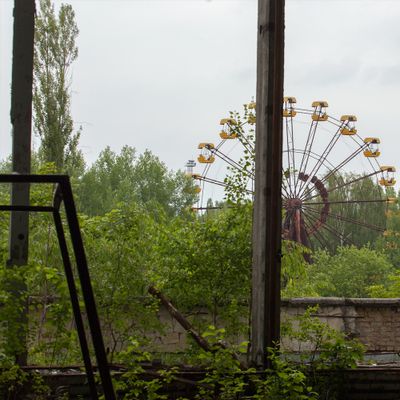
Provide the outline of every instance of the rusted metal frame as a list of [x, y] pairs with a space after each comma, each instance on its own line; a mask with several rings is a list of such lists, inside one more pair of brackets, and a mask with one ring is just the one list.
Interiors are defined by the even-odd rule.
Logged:
[[[47, 211], [52, 211], [55, 219], [56, 227], [63, 259], [64, 262], [67, 255], [65, 246], [65, 237], [61, 231], [62, 227], [61, 221], [58, 219], [61, 200], [64, 204], [72, 245], [75, 258], [89, 325], [93, 345], [96, 357], [105, 399], [110, 400], [116, 399], [112, 383], [98, 316], [92, 288], [81, 234], [71, 187], [69, 177], [65, 175], [31, 175], [5, 174], [0, 176], [0, 183], [49, 183], [58, 184], [53, 202], [53, 207], [46, 207]], [[92, 372], [88, 359], [88, 355], [83, 352], [84, 362], [88, 365], [88, 381]], [[71, 300], [74, 312], [78, 312], [75, 301], [76, 290], [72, 286], [73, 294]], [[81, 340], [86, 333], [82, 330], [83, 324], [77, 323], [78, 335]], [[18, 206], [19, 210], [23, 207], [26, 211], [30, 210], [33, 206]], [[65, 267], [67, 272], [71, 263], [68, 260]], [[12, 211], [15, 206], [8, 206], [7, 210]], [[70, 276], [66, 278], [69, 286], [71, 282]], [[85, 347], [85, 343], [81, 341], [81, 346]]]
[[[379, 170], [377, 171], [375, 171], [367, 175], [364, 175], [355, 179], [348, 181], [329, 189], [327, 189], [328, 194], [329, 193], [335, 190], [337, 190], [349, 185], [365, 179], [368, 178], [369, 178], [378, 174], [382, 172]], [[314, 198], [319, 196], [319, 194], [317, 194], [315, 195], [307, 198], [303, 198], [304, 201], [308, 201]]]
[[55, 225], [62, 258], [64, 266], [64, 271], [66, 276], [72, 307], [81, 349], [83, 361], [85, 366], [86, 374], [91, 395], [94, 400], [98, 400], [98, 396], [96, 384], [93, 372], [93, 367], [91, 362], [89, 349], [87, 341], [82, 317], [82, 313], [80, 308], [78, 295], [76, 287], [71, 263], [61, 218], [59, 211], [55, 209], [53, 213], [53, 217]]
[[91, 336], [96, 357], [104, 395], [106, 400], [116, 400], [110, 373], [103, 339], [92, 287], [90, 279], [86, 256], [84, 249], [83, 242], [69, 178], [65, 177], [60, 182], [60, 186], [67, 220], [69, 228], [72, 246], [77, 265], [78, 274], [82, 290], [82, 294], [85, 304]]
[[313, 235], [319, 242], [323, 248], [329, 249], [329, 243], [322, 233], [318, 230], [316, 230]]
[[98, 398], [95, 381], [93, 374], [93, 369], [91, 365], [90, 356], [88, 347], [80, 309], [75, 284], [73, 279], [71, 263], [70, 262], [61, 220], [58, 209], [58, 207], [42, 206], [26, 206], [0, 205], [0, 211], [44, 212], [52, 212], [53, 214], [55, 224], [66, 276], [70, 294], [70, 296], [79, 338], [84, 362], [86, 369], [87, 376], [92, 398], [97, 400]]
[[8, 205], [0, 205], [0, 211], [9, 211], [14, 212], [12, 211], [23, 212], [51, 212], [55, 209], [53, 207], [43, 206], [28, 206]]
[[[329, 224], [325, 222], [319, 227], [323, 229], [324, 229], [332, 235], [339, 239], [340, 240], [350, 245], [355, 246], [355, 243], [351, 240], [347, 238], [345, 238], [341, 232], [340, 232], [335, 228]], [[308, 214], [308, 216], [316, 222], [320, 220], [313, 214]]]
[[[347, 243], [350, 245], [355, 245], [355, 243], [350, 240], [347, 238], [346, 238], [332, 226], [325, 222], [325, 223], [321, 225], [321, 228], [324, 229], [332, 235], [339, 239], [339, 240]], [[307, 214], [310, 220], [313, 220], [315, 224], [315, 222], [319, 222], [319, 220], [316, 216], [311, 214]]]
[[318, 241], [321, 246], [321, 248], [327, 247], [326, 244], [324, 245], [320, 236], [317, 236], [321, 234], [316, 229], [312, 235], [309, 235], [308, 232], [312, 230], [312, 222], [308, 223], [308, 215], [307, 215], [303, 213], [305, 229], [306, 232], [310, 242], [311, 242], [311, 238], [312, 236]]
[[[389, 203], [389, 200], [387, 199], [376, 199], [374, 200], [358, 200], [338, 201], [328, 201], [329, 204], [349, 204], [368, 203], [380, 203], [384, 202], [385, 203]], [[313, 206], [314, 205], [321, 205], [326, 204], [322, 202], [318, 202], [304, 203], [304, 202], [301, 204], [305, 205], [309, 205]]]
[[321, 166], [323, 165], [327, 158], [329, 154], [335, 146], [341, 135], [341, 130], [342, 126], [340, 126], [335, 133], [325, 149], [324, 150], [320, 157], [320, 158], [312, 170], [309, 175], [309, 177], [306, 182], [300, 186], [299, 193], [299, 197], [301, 197], [302, 192], [300, 191], [305, 191], [312, 179], [318, 172]]
[[[314, 152], [310, 151], [310, 157], [314, 159], [314, 160], [318, 160], [320, 158], [319, 155]], [[324, 165], [327, 167], [335, 168], [335, 167], [332, 163], [327, 160], [325, 160], [323, 164]], [[294, 155], [295, 154], [303, 154], [303, 150], [301, 149], [294, 149], [296, 148], [292, 149]], [[310, 190], [308, 192], [311, 194], [313, 192], [314, 188], [310, 188]], [[319, 196], [319, 194], [318, 194], [313, 197], [315, 197]], [[337, 181], [337, 179], [335, 176], [335, 180]], [[303, 195], [304, 197], [304, 194]]]
[[268, 356], [267, 347], [276, 347], [280, 338], [280, 290], [282, 210], [281, 204], [282, 180], [282, 124], [284, 48], [284, 0], [259, 0], [258, 5], [257, 77], [256, 120], [255, 197], [253, 217], [253, 248], [251, 334], [250, 363], [257, 367], [271, 366]]
[[[376, 225], [370, 224], [365, 223], [354, 219], [352, 218], [344, 217], [340, 215], [329, 212], [324, 213], [330, 217], [331, 217], [344, 222], [348, 222], [356, 225], [381, 232], [385, 232], [385, 228], [380, 227]], [[312, 207], [308, 206], [304, 207], [309, 211], [320, 214], [320, 212], [317, 210], [312, 209]]]

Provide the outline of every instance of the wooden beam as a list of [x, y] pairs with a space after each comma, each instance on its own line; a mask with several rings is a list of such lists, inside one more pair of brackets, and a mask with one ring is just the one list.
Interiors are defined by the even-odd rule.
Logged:
[[255, 180], [255, 197], [253, 219], [253, 259], [252, 282], [251, 339], [250, 362], [253, 366], [262, 367], [268, 366], [266, 347], [273, 347], [280, 337], [280, 280], [281, 258], [281, 229], [282, 219], [281, 215], [282, 125], [283, 84], [284, 66], [284, 0], [259, 0], [258, 5], [257, 79], [257, 87], [256, 100], [257, 106]]
[[[31, 163], [31, 141], [32, 107], [33, 61], [35, 0], [15, 0], [14, 13], [13, 63], [12, 68], [11, 113], [11, 122], [13, 126], [12, 151], [12, 166], [13, 172], [24, 174], [30, 173]], [[12, 212], [11, 217], [10, 260], [14, 265], [25, 265], [28, 257], [28, 212]], [[12, 188], [12, 205], [29, 205], [29, 184], [14, 184]]]
[[[11, 105], [11, 122], [13, 126], [12, 149], [12, 166], [13, 172], [24, 174], [30, 173], [31, 161], [32, 88], [33, 82], [34, 21], [35, 15], [35, 0], [15, 0], [14, 9], [13, 51], [12, 72]], [[28, 242], [29, 216], [28, 212], [15, 211], [11, 213], [10, 222], [9, 247], [9, 255], [8, 266], [19, 266], [26, 265], [28, 260]], [[11, 205], [29, 205], [29, 184], [25, 183], [12, 184]], [[22, 365], [26, 364], [26, 350], [21, 350], [16, 353], [17, 362]], [[15, 295], [20, 297], [25, 288], [21, 284], [16, 282]], [[25, 341], [25, 328], [21, 326], [19, 338], [23, 345]], [[18, 322], [22, 325], [27, 324], [27, 316], [25, 312]]]

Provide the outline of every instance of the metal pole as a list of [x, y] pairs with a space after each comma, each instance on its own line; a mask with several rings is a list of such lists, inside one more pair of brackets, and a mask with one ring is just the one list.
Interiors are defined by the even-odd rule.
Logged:
[[281, 214], [282, 154], [282, 114], [283, 92], [284, 58], [284, 0], [259, 0], [258, 5], [257, 79], [257, 115], [256, 132], [255, 195], [253, 219], [253, 259], [252, 282], [251, 338], [250, 361], [253, 366], [260, 367], [269, 366], [266, 348], [275, 346], [280, 337], [280, 279], [281, 257], [281, 230], [282, 218]]
[[[13, 54], [11, 100], [11, 122], [13, 126], [12, 151], [12, 164], [13, 172], [24, 174], [30, 173], [31, 155], [31, 131], [32, 109], [33, 64], [35, 0], [15, 0], [14, 10]], [[27, 264], [28, 257], [29, 212], [13, 211], [10, 218], [9, 255], [8, 266], [22, 266]], [[18, 334], [19, 348], [16, 352], [16, 360], [20, 365], [25, 365], [27, 361], [26, 338], [27, 316], [26, 303], [24, 309], [16, 322], [20, 327]], [[29, 205], [29, 183], [12, 184], [11, 205]], [[17, 304], [19, 304], [26, 289], [22, 282], [14, 282], [16, 285], [11, 284], [11, 289], [16, 297]]]

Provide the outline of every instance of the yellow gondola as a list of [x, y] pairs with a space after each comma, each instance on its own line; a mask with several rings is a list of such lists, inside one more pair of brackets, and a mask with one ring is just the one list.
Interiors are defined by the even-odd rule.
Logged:
[[342, 115], [340, 119], [343, 125], [343, 127], [340, 131], [342, 135], [349, 136], [355, 135], [357, 132], [354, 122], [358, 121], [357, 120], [356, 116], [352, 115]]
[[325, 101], [315, 101], [311, 104], [314, 109], [314, 113], [312, 115], [312, 120], [315, 121], [326, 121], [328, 120], [328, 116], [326, 112], [326, 108], [328, 107], [328, 103]]
[[294, 97], [284, 97], [283, 102], [283, 117], [285, 118], [294, 117], [296, 116], [296, 112], [293, 108], [293, 104], [297, 103], [296, 102], [296, 98]]
[[363, 153], [365, 157], [370, 157], [374, 158], [379, 157], [381, 153], [380, 153], [379, 149], [380, 139], [378, 138], [369, 137], [364, 139], [364, 143], [368, 145], [367, 148]]
[[215, 160], [215, 156], [213, 155], [213, 151], [215, 147], [213, 143], [200, 143], [197, 148], [201, 150], [201, 153], [198, 158], [198, 162], [201, 163], [207, 163], [212, 164]]
[[228, 139], [235, 139], [239, 136], [238, 135], [232, 128], [234, 126], [238, 125], [237, 121], [235, 119], [231, 118], [225, 118], [220, 120], [220, 125], [222, 125], [225, 127], [221, 130], [220, 135], [220, 137], [225, 140]]
[[[379, 181], [380, 185], [387, 187], [390, 187], [395, 185], [396, 181], [394, 175], [396, 171], [395, 167], [393, 166], [382, 166], [381, 165], [382, 177]], [[388, 203], [390, 199], [394, 199], [392, 198], [388, 198]]]

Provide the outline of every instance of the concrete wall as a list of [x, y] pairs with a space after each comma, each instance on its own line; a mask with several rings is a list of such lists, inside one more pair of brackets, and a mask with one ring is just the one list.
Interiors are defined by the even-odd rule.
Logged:
[[336, 329], [344, 332], [351, 337], [357, 338], [365, 345], [368, 352], [400, 352], [400, 337], [398, 333], [400, 332], [400, 299], [355, 299], [333, 298], [301, 298], [295, 299], [284, 300], [282, 304], [282, 313], [288, 315], [294, 315], [303, 313], [306, 308], [315, 305], [320, 305], [317, 314], [320, 319]]
[[[366, 347], [367, 352], [381, 352], [400, 353], [400, 299], [356, 299], [334, 298], [296, 298], [282, 301], [282, 319], [302, 314], [308, 307], [319, 305], [317, 314], [320, 319], [336, 329], [344, 332], [351, 337], [358, 338]], [[167, 311], [163, 309], [160, 312], [160, 319], [165, 325], [165, 331], [163, 335], [153, 334], [153, 342], [158, 351], [171, 352], [184, 350], [187, 344], [186, 333], [178, 323], [170, 317]], [[198, 309], [197, 313], [207, 320], [207, 316], [204, 310]], [[234, 338], [237, 342], [248, 340], [246, 336]]]

